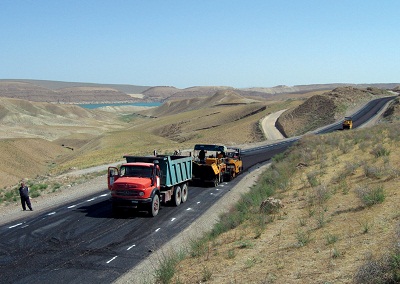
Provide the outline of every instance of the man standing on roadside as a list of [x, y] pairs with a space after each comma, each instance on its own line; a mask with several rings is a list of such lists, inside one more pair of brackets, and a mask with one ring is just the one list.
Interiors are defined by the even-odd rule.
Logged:
[[20, 196], [21, 200], [21, 204], [24, 211], [26, 210], [26, 204], [30, 210], [33, 211], [30, 200], [29, 195], [29, 187], [26, 185], [24, 180], [22, 180], [21, 183], [21, 185], [19, 189]]

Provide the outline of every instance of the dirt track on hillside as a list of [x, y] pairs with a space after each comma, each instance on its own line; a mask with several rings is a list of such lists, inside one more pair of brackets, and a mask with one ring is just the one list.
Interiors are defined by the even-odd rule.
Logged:
[[262, 119], [261, 124], [264, 135], [267, 140], [277, 140], [286, 138], [283, 135], [275, 126], [276, 121], [278, 118], [286, 109], [279, 111], [271, 114]]

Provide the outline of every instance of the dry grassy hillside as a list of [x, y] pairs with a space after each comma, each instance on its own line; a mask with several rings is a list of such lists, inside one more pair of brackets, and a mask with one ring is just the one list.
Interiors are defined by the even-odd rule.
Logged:
[[151, 109], [145, 112], [144, 113], [150, 116], [157, 117], [168, 115], [176, 114], [180, 113], [194, 110], [203, 109], [225, 105], [241, 105], [253, 103], [260, 103], [260, 100], [255, 100], [244, 97], [235, 92], [231, 90], [222, 90], [215, 92], [212, 96], [198, 97], [187, 99], [174, 100], [170, 100], [166, 102], [158, 108]]
[[114, 114], [105, 112], [88, 110], [74, 105], [63, 105], [50, 103], [34, 102], [18, 99], [0, 98], [0, 155], [2, 159], [0, 166], [0, 181], [3, 186], [9, 186], [14, 184], [23, 177], [32, 178], [49, 173], [51, 169], [56, 169], [60, 162], [71, 159], [80, 147], [98, 138], [100, 134], [113, 130], [123, 128], [125, 123]]
[[60, 157], [64, 155], [67, 155], [72, 151], [57, 144], [44, 139], [36, 138], [11, 138], [9, 139], [0, 139], [0, 154], [1, 158], [0, 169], [0, 183], [3, 189], [11, 185], [17, 184], [21, 178], [34, 178], [41, 175], [47, 175], [49, 171], [53, 166], [55, 161]]
[[370, 100], [375, 96], [387, 95], [391, 95], [388, 91], [375, 88], [359, 89], [352, 87], [341, 87], [319, 95], [312, 96], [299, 106], [293, 109], [288, 110], [280, 116], [277, 122], [278, 127], [283, 131], [286, 136], [289, 137], [300, 135], [328, 124], [332, 123], [350, 113], [356, 108]]
[[259, 127], [259, 120], [269, 114], [278, 110], [295, 105], [294, 101], [276, 102], [272, 102], [258, 101], [240, 96], [235, 92], [229, 90], [227, 91], [219, 91], [211, 97], [205, 98], [197, 98], [185, 100], [168, 101], [158, 108], [153, 109], [145, 112], [148, 117], [154, 117], [141, 120], [134, 129], [151, 132], [155, 135], [164, 137], [180, 143], [184, 143], [180, 148], [187, 147], [191, 148], [195, 143], [221, 143], [229, 145], [242, 144], [262, 141], [264, 139]]
[[[156, 273], [160, 283], [361, 283], [400, 283], [400, 249], [397, 244], [400, 237], [400, 196], [398, 192], [400, 184], [400, 153], [398, 149], [400, 141], [400, 124], [377, 125], [371, 129], [356, 130], [302, 138], [300, 142], [285, 154], [276, 157], [271, 167], [263, 175], [258, 183], [228, 212], [222, 216], [220, 221], [211, 232], [199, 240], [190, 241], [188, 247], [178, 252], [171, 251], [168, 258], [160, 260], [160, 266]], [[280, 200], [283, 206], [266, 205], [261, 208], [261, 204], [268, 196]]]
[[34, 85], [29, 83], [21, 82], [16, 82], [0, 81], [0, 96], [10, 98], [16, 98], [33, 101], [58, 101], [58, 95], [55, 91], [39, 86]]
[[18, 99], [0, 98], [0, 138], [11, 138], [22, 137], [20, 138], [34, 137], [43, 138], [49, 140], [54, 140], [79, 133], [87, 133], [94, 135], [101, 131], [123, 127], [116, 124], [118, 120], [117, 115], [104, 112], [88, 110], [74, 105], [65, 105], [49, 103], [34, 102]]

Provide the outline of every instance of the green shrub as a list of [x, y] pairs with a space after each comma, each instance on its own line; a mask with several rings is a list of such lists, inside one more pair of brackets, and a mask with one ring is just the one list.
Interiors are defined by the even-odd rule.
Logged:
[[190, 256], [193, 257], [199, 257], [205, 255], [208, 251], [209, 250], [208, 241], [209, 239], [206, 237], [204, 237], [199, 239], [191, 241], [190, 244]]
[[360, 267], [355, 275], [354, 282], [358, 284], [371, 284], [400, 283], [400, 248], [398, 247], [389, 253], [384, 255], [378, 259], [372, 259], [367, 261]]
[[384, 173], [382, 168], [371, 165], [366, 164], [363, 166], [364, 174], [365, 176], [369, 178], [377, 179], [381, 179], [382, 178]]
[[319, 174], [319, 172], [317, 171], [312, 171], [307, 174], [307, 179], [311, 187], [315, 187], [319, 185], [320, 183], [320, 182], [317, 177]]
[[297, 230], [296, 234], [297, 244], [301, 247], [306, 245], [311, 241], [311, 237], [309, 231]]
[[337, 235], [333, 235], [329, 233], [325, 236], [327, 244], [328, 245], [333, 244], [337, 242], [339, 238], [338, 237]]
[[356, 193], [357, 195], [364, 205], [369, 206], [367, 207], [377, 204], [382, 203], [385, 199], [385, 193], [382, 185], [378, 185], [380, 186], [371, 187], [365, 186], [358, 186], [358, 188], [356, 188]]
[[171, 281], [175, 273], [176, 267], [176, 266], [179, 262], [180, 261], [184, 259], [185, 255], [182, 251], [178, 252], [174, 252], [170, 254], [167, 255], [163, 253], [162, 254], [158, 260], [159, 264], [158, 268], [155, 271], [155, 275], [156, 283], [164, 284], [168, 284], [172, 282]]
[[378, 144], [372, 149], [371, 154], [373, 154], [376, 158], [385, 156], [389, 156], [390, 152], [390, 150], [386, 149], [382, 144]]

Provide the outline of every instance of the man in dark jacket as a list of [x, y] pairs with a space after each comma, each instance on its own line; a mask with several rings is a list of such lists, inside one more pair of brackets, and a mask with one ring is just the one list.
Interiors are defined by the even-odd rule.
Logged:
[[22, 182], [21, 180], [21, 185], [19, 189], [20, 196], [21, 200], [21, 204], [24, 211], [26, 210], [26, 204], [28, 207], [31, 211], [33, 210], [31, 204], [29, 196], [29, 187], [26, 185], [24, 179]]

